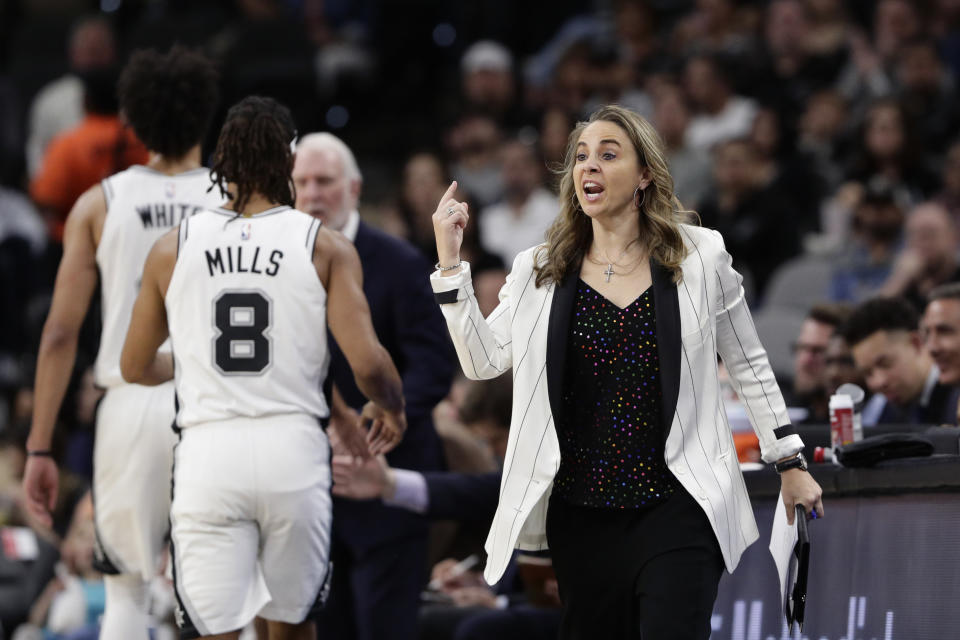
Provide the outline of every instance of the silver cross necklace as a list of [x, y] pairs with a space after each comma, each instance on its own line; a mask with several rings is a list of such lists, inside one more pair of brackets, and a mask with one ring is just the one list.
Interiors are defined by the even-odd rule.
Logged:
[[[606, 269], [602, 272], [606, 277], [606, 282], [609, 283], [611, 279], [612, 275], [628, 275], [634, 271], [640, 259], [633, 266], [629, 271], [617, 273], [614, 269], [614, 265], [621, 266], [618, 261], [623, 258], [632, 245], [637, 242], [637, 238], [628, 243], [616, 260], [611, 260], [605, 249], [603, 252], [606, 259]], [[595, 264], [602, 266], [605, 263], [595, 260], [588, 254], [588, 258]]]

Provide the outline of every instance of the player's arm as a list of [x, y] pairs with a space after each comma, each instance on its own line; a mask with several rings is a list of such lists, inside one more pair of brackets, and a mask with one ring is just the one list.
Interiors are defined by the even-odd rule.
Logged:
[[58, 489], [58, 471], [55, 463], [49, 455], [56, 421], [74, 367], [79, 334], [97, 284], [95, 225], [106, 214], [106, 202], [100, 185], [96, 185], [83, 194], [76, 202], [67, 219], [64, 236], [64, 252], [58, 269], [51, 306], [41, 336], [36, 368], [34, 411], [27, 446], [29, 452], [41, 455], [28, 455], [23, 482], [26, 506], [33, 516], [49, 527], [52, 522], [50, 514], [56, 504]]
[[377, 454], [392, 449], [399, 442], [406, 427], [401, 379], [386, 349], [380, 344], [373, 327], [368, 304], [362, 289], [362, 271], [360, 261], [355, 249], [345, 238], [322, 229], [318, 232], [315, 248], [315, 264], [328, 296], [327, 320], [329, 328], [348, 361], [360, 391], [377, 406], [366, 406], [362, 415], [374, 421], [369, 436], [371, 454]]
[[157, 350], [169, 335], [164, 299], [176, 261], [179, 229], [174, 228], [155, 243], [146, 260], [140, 290], [134, 306], [130, 323], [121, 355], [121, 374], [126, 382], [147, 385], [156, 385], [172, 379], [174, 374], [172, 356], [168, 353], [158, 354]]

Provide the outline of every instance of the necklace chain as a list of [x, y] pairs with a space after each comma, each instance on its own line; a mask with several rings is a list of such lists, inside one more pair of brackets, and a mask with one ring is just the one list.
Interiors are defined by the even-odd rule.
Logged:
[[[618, 262], [627, 252], [636, 240], [635, 238], [627, 245], [617, 258], [617, 261], [610, 260], [609, 256], [605, 250], [603, 252], [607, 262], [602, 262], [595, 259], [588, 252], [586, 256], [589, 261], [599, 266], [607, 265], [603, 273], [606, 277], [606, 282], [610, 282], [611, 277], [614, 275], [628, 276], [634, 272], [642, 261], [643, 257], [642, 253], [633, 263], [629, 263], [622, 265]], [[617, 272], [613, 270], [614, 265], [620, 268], [626, 268], [628, 265], [630, 270]]]

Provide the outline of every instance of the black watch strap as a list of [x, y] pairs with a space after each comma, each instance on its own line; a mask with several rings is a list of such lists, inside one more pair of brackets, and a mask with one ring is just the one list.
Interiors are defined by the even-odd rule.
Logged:
[[782, 473], [784, 471], [797, 468], [805, 470], [807, 469], [807, 465], [802, 453], [799, 453], [790, 459], [774, 463], [775, 469], [778, 473]]

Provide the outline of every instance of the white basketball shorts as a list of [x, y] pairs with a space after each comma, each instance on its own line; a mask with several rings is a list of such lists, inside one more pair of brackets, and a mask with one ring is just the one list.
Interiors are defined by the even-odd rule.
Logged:
[[243, 628], [256, 616], [297, 625], [325, 600], [329, 579], [329, 553], [332, 510], [329, 442], [317, 419], [305, 414], [253, 419], [238, 419], [183, 428], [175, 450], [171, 543], [178, 618], [183, 634], [214, 635]]
[[172, 427], [175, 416], [174, 385], [170, 382], [158, 386], [124, 385], [108, 389], [98, 408], [94, 452], [93, 494], [97, 540], [95, 551], [97, 567], [107, 573], [140, 574], [147, 582], [157, 574], [159, 558], [169, 529], [170, 487], [173, 448], [177, 440]]

